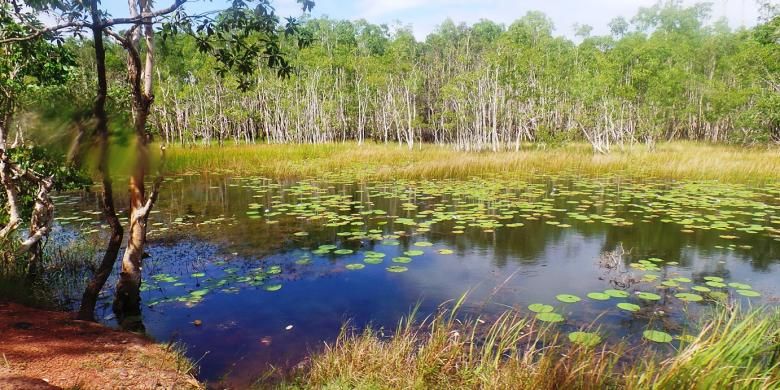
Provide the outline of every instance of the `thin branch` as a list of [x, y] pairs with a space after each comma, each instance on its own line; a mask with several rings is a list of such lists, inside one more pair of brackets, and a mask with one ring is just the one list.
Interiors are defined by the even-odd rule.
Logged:
[[80, 21], [73, 21], [52, 26], [38, 30], [27, 36], [8, 38], [0, 40], [0, 44], [4, 44], [31, 40], [39, 37], [45, 34], [62, 30], [69, 28], [76, 28], [105, 29], [114, 25], [131, 24], [139, 24], [144, 18], [155, 18], [169, 14], [180, 8], [188, 0], [176, 0], [171, 6], [152, 12], [142, 12], [138, 17], [124, 18], [117, 18], [102, 20], [100, 24], [96, 25]]

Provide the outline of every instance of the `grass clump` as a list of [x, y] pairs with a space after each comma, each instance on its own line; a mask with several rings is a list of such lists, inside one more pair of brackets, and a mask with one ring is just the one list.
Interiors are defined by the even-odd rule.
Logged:
[[745, 313], [738, 309], [721, 308], [707, 323], [692, 342], [682, 345], [674, 355], [665, 357], [658, 356], [648, 343], [628, 350], [624, 343], [584, 346], [569, 342], [552, 328], [530, 320], [515, 311], [507, 311], [489, 325], [477, 319], [462, 322], [455, 319], [454, 310], [441, 312], [417, 325], [410, 319], [402, 320], [393, 336], [386, 336], [381, 329], [368, 328], [358, 333], [345, 327], [336, 342], [311, 358], [282, 388], [355, 389], [651, 389], [707, 389], [718, 388], [741, 389], [772, 389], [780, 387], [780, 311], [755, 310]]
[[489, 152], [464, 152], [455, 150], [450, 147], [428, 144], [417, 146], [413, 150], [398, 145], [369, 143], [361, 145], [350, 143], [307, 145], [237, 145], [218, 147], [172, 147], [168, 149], [166, 168], [171, 173], [225, 173], [267, 176], [277, 178], [295, 178], [321, 176], [325, 174], [347, 173], [356, 178], [387, 179], [408, 179], [461, 178], [491, 175], [517, 176], [532, 174], [557, 174], [566, 173], [590, 176], [613, 175], [672, 179], [713, 180], [759, 183], [777, 180], [777, 168], [780, 164], [780, 150], [769, 147], [750, 148], [677, 141], [658, 145], [651, 149], [643, 145], [629, 146], [606, 155], [594, 154], [590, 146], [581, 142], [558, 147], [542, 149], [529, 146], [519, 151]]

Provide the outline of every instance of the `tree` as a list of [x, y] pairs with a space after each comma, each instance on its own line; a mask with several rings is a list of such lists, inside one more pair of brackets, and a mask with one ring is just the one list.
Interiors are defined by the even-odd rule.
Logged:
[[[288, 75], [291, 69], [279, 45], [283, 36], [294, 36], [300, 24], [293, 18], [288, 18], [283, 27], [268, 1], [260, 0], [252, 9], [253, 1], [236, 1], [215, 19], [207, 15], [187, 15], [182, 8], [187, 0], [175, 0], [169, 7], [153, 9], [151, 0], [133, 0], [129, 2], [130, 18], [110, 18], [101, 8], [98, 0], [86, 2], [72, 1], [33, 3], [37, 10], [46, 10], [59, 13], [63, 23], [47, 27], [37, 26], [28, 23], [29, 33], [0, 40], [4, 44], [18, 44], [66, 32], [80, 36], [84, 30], [91, 30], [96, 59], [97, 89], [94, 111], [98, 141], [98, 167], [103, 183], [103, 211], [112, 229], [111, 238], [99, 270], [85, 292], [85, 298], [80, 317], [92, 320], [96, 295], [102, 288], [115, 261], [123, 233], [113, 205], [112, 185], [108, 168], [108, 121], [104, 106], [108, 90], [105, 63], [104, 35], [118, 41], [128, 54], [127, 65], [135, 143], [134, 167], [129, 182], [131, 208], [128, 244], [123, 257], [114, 308], [120, 322], [129, 327], [143, 326], [136, 321], [140, 312], [141, 267], [146, 236], [146, 222], [157, 197], [161, 176], [157, 178], [151, 192], [147, 194], [144, 183], [150, 163], [148, 147], [150, 140], [147, 123], [153, 101], [153, 73], [155, 62], [154, 25], [161, 26], [164, 37], [181, 33], [194, 37], [200, 50], [215, 57], [219, 65], [218, 73], [224, 75], [231, 71], [239, 75], [241, 88], [247, 88], [259, 58], [267, 66], [278, 70], [279, 75]], [[310, 11], [314, 4], [311, 0], [298, 0], [304, 11]], [[129, 26], [124, 35], [113, 30], [117, 26]], [[140, 36], [145, 39], [142, 46]]]
[[[0, 45], [0, 180], [5, 190], [4, 198], [8, 211], [8, 220], [0, 231], [0, 239], [6, 239], [16, 231], [26, 213], [30, 215], [29, 233], [20, 243], [21, 252], [30, 252], [28, 276], [33, 279], [38, 272], [42, 255], [41, 242], [49, 233], [53, 217], [53, 204], [49, 196], [56, 183], [52, 167], [38, 164], [37, 171], [28, 164], [40, 157], [38, 152], [31, 149], [15, 153], [12, 149], [18, 145], [8, 146], [8, 139], [14, 114], [23, 95], [35, 90], [66, 82], [69, 67], [73, 65], [72, 55], [60, 46], [51, 44], [44, 39], [31, 39]], [[41, 24], [33, 14], [25, 11], [21, 7], [0, 3], [0, 41], [15, 40], [28, 35]]]

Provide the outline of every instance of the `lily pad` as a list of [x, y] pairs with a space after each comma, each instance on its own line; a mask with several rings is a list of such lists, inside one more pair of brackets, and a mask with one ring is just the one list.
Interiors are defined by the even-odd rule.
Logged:
[[606, 294], [607, 293], [596, 292], [592, 292], [587, 294], [587, 297], [594, 300], [598, 300], [602, 301], [610, 299], [610, 295]]
[[401, 256], [397, 257], [393, 257], [392, 262], [397, 263], [409, 263], [413, 260], [409, 257]]
[[377, 257], [367, 257], [362, 261], [367, 264], [379, 264], [383, 262], [383, 258]]
[[429, 247], [433, 245], [432, 243], [423, 241], [419, 241], [414, 243], [414, 246], [421, 247]]
[[425, 253], [421, 250], [409, 250], [404, 252], [405, 255], [411, 257], [423, 255]]
[[535, 303], [528, 306], [528, 309], [533, 312], [538, 313], [544, 313], [551, 312], [555, 309], [550, 305], [548, 305], [539, 303]]
[[615, 305], [619, 308], [630, 312], [635, 312], [640, 310], [642, 308], [638, 305], [626, 302], [622, 302]]
[[399, 266], [396, 265], [388, 267], [385, 269], [389, 272], [398, 273], [405, 272], [409, 269], [408, 268], [404, 266]]
[[662, 331], [651, 330], [647, 330], [643, 332], [643, 337], [648, 340], [658, 343], [667, 343], [672, 341], [673, 339], [671, 335], [667, 333]]
[[359, 263], [353, 263], [345, 265], [345, 268], [349, 270], [357, 270], [365, 268], [365, 264]]
[[266, 285], [264, 288], [265, 291], [272, 292], [280, 290], [282, 287], [282, 285], [280, 284], [273, 284], [271, 285]]
[[738, 294], [747, 297], [758, 297], [762, 295], [759, 292], [751, 290], [741, 290], [741, 289], [736, 291]]
[[703, 300], [703, 298], [701, 295], [690, 293], [679, 293], [674, 296], [684, 301], [693, 302], [698, 302]]
[[573, 343], [585, 346], [590, 347], [594, 346], [598, 344], [602, 341], [601, 337], [596, 333], [577, 331], [578, 332], [573, 332], [568, 335], [569, 340]]
[[336, 250], [332, 253], [339, 255], [345, 255], [352, 254], [353, 252], [353, 250], [349, 249], [339, 249], [337, 250]]
[[603, 292], [611, 297], [620, 298], [625, 298], [629, 296], [630, 295], [628, 292], [621, 290], [612, 289], [608, 289]]
[[561, 322], [565, 319], [564, 318], [563, 316], [557, 313], [549, 312], [542, 312], [536, 314], [536, 318], [541, 321], [553, 323]]
[[640, 292], [636, 294], [637, 297], [641, 299], [654, 301], [656, 300], [660, 300], [661, 298], [658, 294], [647, 292]]
[[574, 295], [568, 294], [560, 294], [556, 296], [556, 299], [562, 302], [567, 303], [575, 303], [581, 301], [581, 298], [578, 297]]

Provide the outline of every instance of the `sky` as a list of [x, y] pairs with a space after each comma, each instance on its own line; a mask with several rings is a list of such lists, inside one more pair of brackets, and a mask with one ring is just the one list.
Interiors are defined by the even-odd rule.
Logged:
[[[483, 18], [508, 25], [529, 11], [542, 11], [552, 20], [556, 28], [555, 35], [562, 35], [574, 39], [574, 23], [592, 25], [592, 35], [601, 35], [610, 33], [607, 24], [615, 17], [622, 16], [629, 20], [640, 7], [652, 6], [658, 0], [315, 0], [316, 4], [311, 16], [353, 20], [364, 19], [370, 22], [395, 25], [399, 22], [411, 26], [417, 39], [422, 40], [448, 17], [457, 23], [464, 22], [471, 24]], [[755, 25], [759, 17], [758, 6], [755, 0], [709, 0], [713, 5], [713, 20], [725, 17], [732, 28]], [[192, 12], [201, 12], [226, 8], [227, 0], [190, 0], [185, 7]], [[295, 0], [271, 0], [280, 16], [300, 16], [300, 9]], [[124, 16], [128, 14], [126, 0], [103, 0], [103, 4], [113, 16]], [[155, 0], [158, 7], [166, 6], [174, 0]], [[692, 5], [702, 0], [683, 0], [684, 5]]]

